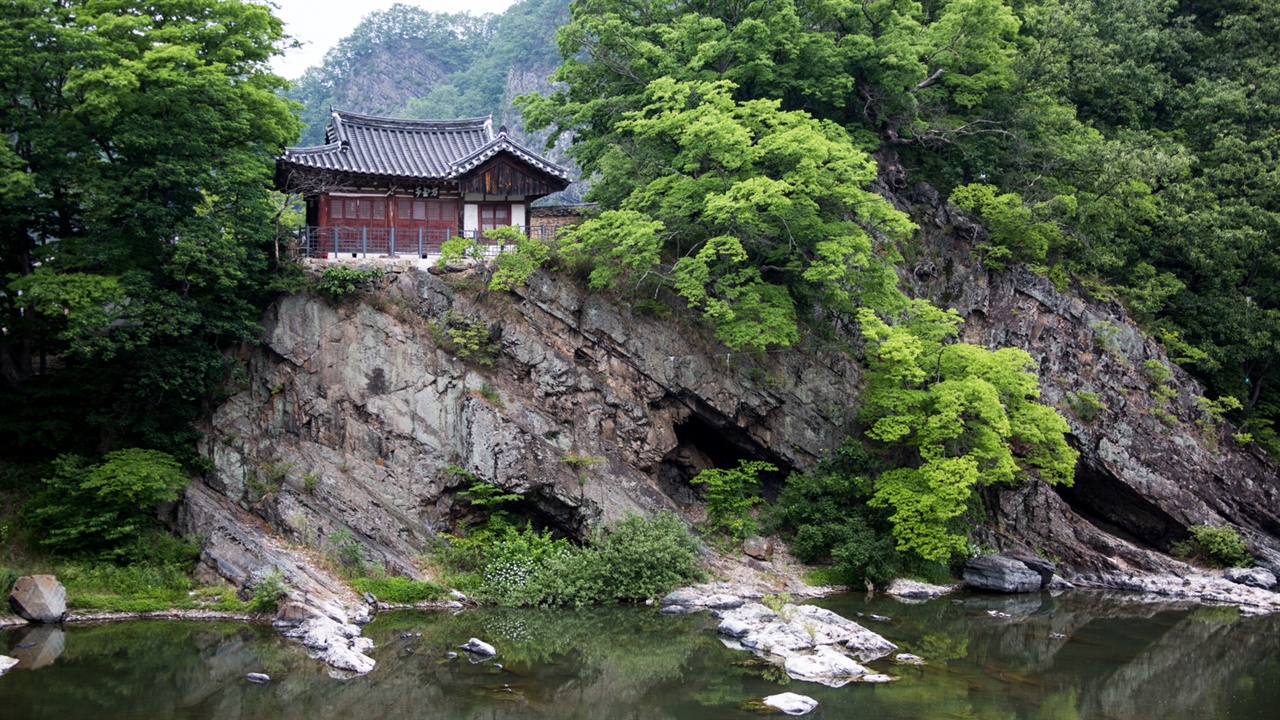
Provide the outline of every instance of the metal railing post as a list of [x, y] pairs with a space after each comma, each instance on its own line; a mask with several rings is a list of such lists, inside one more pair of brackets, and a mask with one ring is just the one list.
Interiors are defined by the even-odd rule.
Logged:
[[333, 227], [334, 256], [334, 260], [338, 259], [339, 255], [339, 230], [337, 226]]
[[423, 231], [424, 229], [420, 226], [418, 234], [418, 259], [421, 259], [423, 256]]
[[362, 259], [367, 259], [368, 228], [366, 226], [362, 228]]
[[396, 256], [395, 251], [395, 227], [389, 229], [389, 254], [390, 258], [394, 260]]

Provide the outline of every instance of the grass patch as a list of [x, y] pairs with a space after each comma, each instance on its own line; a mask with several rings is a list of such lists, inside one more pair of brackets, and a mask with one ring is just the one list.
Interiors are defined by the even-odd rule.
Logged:
[[350, 583], [352, 588], [362, 593], [371, 593], [383, 602], [402, 604], [414, 604], [422, 601], [443, 599], [447, 594], [447, 589], [438, 583], [427, 581], [418, 581], [403, 577], [362, 577], [353, 579]]

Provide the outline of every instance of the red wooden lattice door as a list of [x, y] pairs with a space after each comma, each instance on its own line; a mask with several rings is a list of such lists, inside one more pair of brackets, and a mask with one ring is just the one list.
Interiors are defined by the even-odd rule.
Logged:
[[500, 227], [509, 226], [511, 223], [511, 209], [509, 204], [483, 204], [479, 206], [480, 216], [480, 228], [482, 232]]

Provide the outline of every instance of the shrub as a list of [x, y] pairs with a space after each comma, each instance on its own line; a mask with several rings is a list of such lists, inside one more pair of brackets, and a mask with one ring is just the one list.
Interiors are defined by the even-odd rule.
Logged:
[[[703, 575], [698, 565], [697, 542], [680, 519], [672, 513], [662, 513], [650, 518], [629, 515], [611, 530], [593, 537], [589, 545], [579, 548], [562, 541], [536, 543], [515, 555], [508, 546], [486, 569], [486, 591], [501, 604], [544, 606], [570, 605], [579, 606], [600, 602], [635, 601], [659, 596], [681, 585], [699, 581]], [[527, 529], [522, 534], [523, 538], [539, 537]]]
[[344, 266], [335, 266], [324, 269], [319, 279], [314, 282], [313, 289], [322, 295], [332, 300], [340, 302], [360, 291], [368, 288], [373, 281], [383, 276], [383, 271], [376, 269], [357, 269]]
[[77, 455], [63, 455], [53, 462], [53, 475], [42, 480], [42, 487], [27, 505], [24, 514], [44, 547], [63, 553], [94, 552], [104, 557], [123, 558], [133, 549], [147, 555], [147, 548], [138, 546], [137, 541], [147, 529], [157, 526], [152, 512], [159, 503], [176, 499], [178, 490], [186, 485], [187, 479], [180, 465], [172, 456], [159, 451], [134, 448], [108, 453], [99, 465]]
[[539, 239], [527, 236], [517, 227], [509, 226], [490, 230], [485, 233], [486, 240], [500, 244], [505, 249], [494, 259], [494, 270], [488, 286], [491, 290], [508, 291], [525, 284], [530, 276], [545, 263], [550, 256], [550, 247]]
[[1190, 539], [1190, 547], [1184, 544], [1179, 549], [1184, 551], [1191, 550], [1205, 561], [1216, 567], [1247, 566], [1252, 561], [1246, 546], [1234, 528], [1227, 526], [1214, 526], [1200, 525], [1189, 527]]
[[703, 471], [690, 480], [692, 484], [707, 485], [703, 495], [707, 502], [707, 517], [704, 530], [710, 533], [721, 533], [733, 539], [742, 539], [755, 532], [756, 524], [750, 510], [764, 500], [759, 496], [758, 473], [763, 472], [776, 472], [776, 466], [765, 462], [740, 460], [738, 469], [712, 469]]
[[363, 571], [364, 565], [364, 549], [362, 544], [354, 538], [353, 533], [344, 527], [330, 534], [329, 541], [334, 547], [336, 558], [344, 567], [357, 574]]
[[[888, 510], [867, 506], [872, 490], [872, 477], [882, 469], [881, 464], [869, 455], [861, 444], [847, 439], [815, 473], [791, 475], [772, 510], [770, 521], [771, 528], [783, 534], [797, 558], [808, 564], [831, 562], [830, 572], [822, 579], [833, 584], [858, 585], [867, 580], [880, 584], [887, 582], [907, 568], [909, 558], [897, 550]], [[935, 563], [945, 571], [946, 564]]]
[[412, 604], [426, 600], [437, 600], [446, 596], [447, 589], [438, 583], [419, 581], [397, 576], [397, 577], [374, 578], [362, 577], [351, 581], [351, 587], [362, 593], [371, 593], [382, 601], [400, 604]]
[[641, 600], [662, 595], [678, 586], [697, 581], [702, 574], [698, 564], [698, 546], [684, 522], [672, 513], [664, 512], [647, 519], [630, 514], [608, 532], [594, 540], [592, 546], [600, 555], [606, 591], [613, 600]]
[[17, 578], [21, 576], [18, 572], [10, 568], [0, 566], [0, 596], [7, 596]]
[[283, 576], [277, 571], [273, 571], [263, 578], [254, 589], [252, 597], [246, 606], [250, 612], [259, 613], [273, 612], [277, 609], [279, 602], [287, 593], [283, 580]]
[[1109, 408], [1096, 393], [1082, 391], [1082, 392], [1066, 395], [1066, 402], [1076, 416], [1084, 423], [1092, 423], [1100, 413]]

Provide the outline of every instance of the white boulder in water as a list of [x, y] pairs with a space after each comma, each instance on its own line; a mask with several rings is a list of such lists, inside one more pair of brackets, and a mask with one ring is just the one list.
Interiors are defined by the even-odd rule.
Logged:
[[492, 645], [473, 637], [465, 644], [459, 647], [474, 654], [488, 657], [496, 655], [496, 649]]
[[817, 707], [819, 702], [809, 697], [790, 692], [766, 697], [761, 701], [765, 705], [777, 709], [789, 715], [797, 716], [807, 714]]

